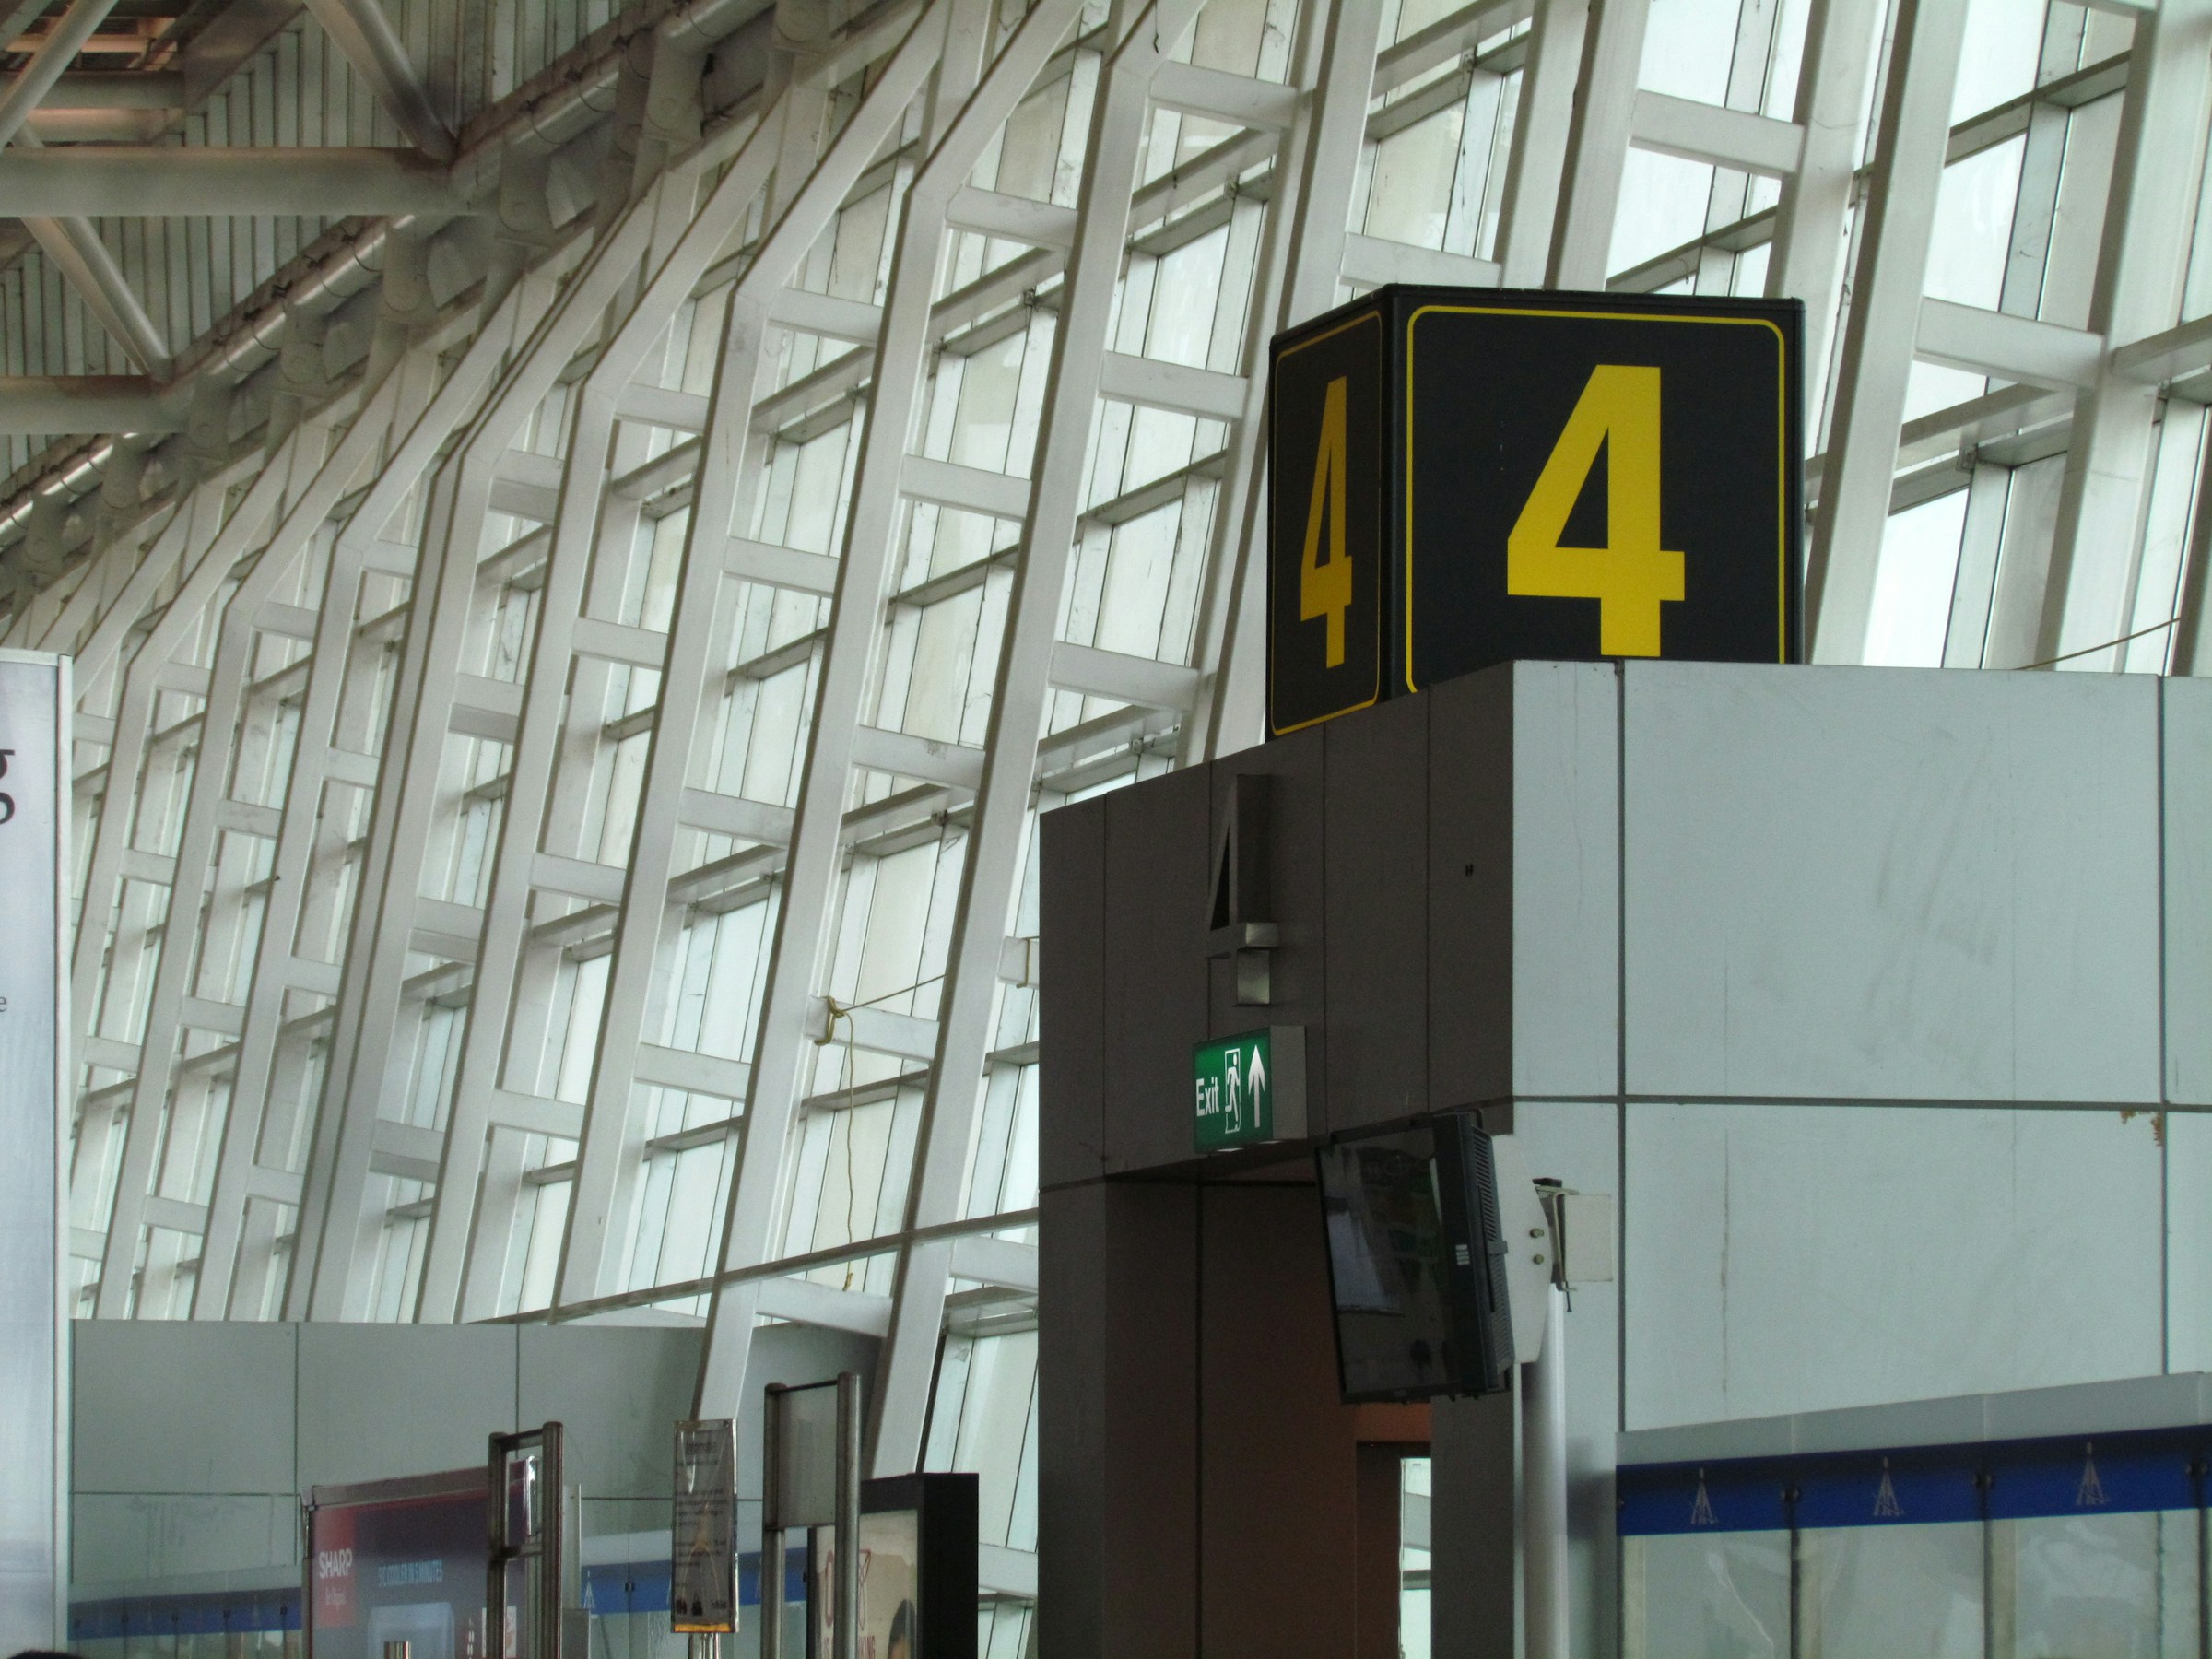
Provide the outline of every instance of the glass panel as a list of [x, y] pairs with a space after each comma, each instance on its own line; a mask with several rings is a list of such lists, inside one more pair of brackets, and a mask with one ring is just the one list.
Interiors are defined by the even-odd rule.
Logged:
[[2197, 1653], [2198, 1514], [2191, 1511], [2044, 1517], [1991, 1524], [1992, 1591], [2002, 1617], [2007, 1579], [2015, 1659], [2176, 1659]]
[[1983, 1528], [1977, 1524], [1841, 1527], [1806, 1533], [1802, 1539], [1801, 1611], [1814, 1625], [1806, 1634], [1805, 1648], [1834, 1659], [1982, 1659], [1983, 1646]]
[[1632, 1659], [1787, 1659], [1790, 1653], [1789, 1535], [1783, 1532], [1706, 1533], [1632, 1537], [1623, 1540], [1623, 1651]]

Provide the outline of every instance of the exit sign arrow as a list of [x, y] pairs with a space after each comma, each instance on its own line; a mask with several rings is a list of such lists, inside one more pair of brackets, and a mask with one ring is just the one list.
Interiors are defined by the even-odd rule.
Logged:
[[1306, 1134], [1304, 1029], [1300, 1026], [1274, 1026], [1195, 1044], [1193, 1051], [1192, 1094], [1194, 1150], [1201, 1153], [1300, 1138]]

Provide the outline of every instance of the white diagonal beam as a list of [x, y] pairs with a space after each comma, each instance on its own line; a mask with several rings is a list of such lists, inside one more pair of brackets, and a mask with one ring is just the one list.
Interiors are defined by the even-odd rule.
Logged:
[[[639, 296], [579, 389], [548, 565], [547, 590], [511, 788], [526, 799], [548, 787], [568, 666], [547, 654], [564, 648], [558, 617], [573, 624], [587, 565], [595, 547], [606, 480], [604, 462], [622, 393], [649, 349], [765, 185], [774, 162], [783, 111], [772, 105]], [[499, 1277], [488, 1271], [489, 1252], [480, 1247], [471, 1266], [469, 1245], [477, 1230], [469, 1210], [486, 1146], [482, 1111], [498, 1082], [513, 994], [512, 975], [482, 976], [476, 987], [455, 1095], [454, 1118], [460, 1132], [448, 1135], [440, 1193], [425, 1261], [418, 1317], [433, 1320], [484, 1317]], [[506, 814], [487, 915], [486, 960], [516, 960], [522, 954], [538, 824], [535, 813]], [[640, 854], [660, 838], [640, 840]], [[665, 680], [660, 694], [664, 707], [671, 694]]]
[[370, 549], [492, 380], [527, 286], [512, 290], [440, 383], [433, 351], [413, 350], [393, 372], [400, 382], [398, 418], [407, 429], [333, 541], [299, 720], [256, 963], [248, 989], [233, 1094], [233, 1115], [218, 1148], [194, 1317], [218, 1320], [245, 1314], [232, 1300], [243, 1192], [255, 1178], [255, 1155], [278, 1069], [288, 995], [304, 978], [294, 949], [312, 901], [331, 902], [339, 870], [314, 870], [319, 837], [327, 833], [321, 812], [333, 749], [359, 750], [359, 734], [342, 729], [340, 708], [352, 681], [355, 722], [362, 722], [371, 702], [358, 681], [375, 672], [375, 662], [358, 663], [353, 630]]
[[[2212, 5], [2204, 0], [2162, 0], [2157, 10], [2137, 19], [2090, 312], [2089, 327], [2120, 347], [2166, 329], [2180, 316], [2212, 95]], [[2041, 611], [2036, 661], [2047, 661], [2131, 631], [2161, 404], [2158, 388], [2114, 371], [2109, 361], [2076, 405]], [[2124, 666], [2124, 653], [2114, 653], [2110, 667]]]
[[1835, 406], [1806, 582], [1806, 607], [1812, 656], [1818, 662], [1860, 661], [1869, 622], [1928, 255], [1948, 138], [1949, 110], [1963, 39], [1966, 9], [1960, 0], [1899, 0], [1872, 182], [1860, 219], [1849, 326], [1843, 341]]
[[[965, 1187], [967, 1154], [998, 989], [997, 972], [1016, 880], [1025, 849], [1035, 745], [1042, 727], [1056, 625], [1088, 479], [1089, 450], [1153, 76], [1187, 32], [1199, 8], [1188, 0], [1153, 0], [1109, 57], [1098, 88], [1078, 229], [1055, 336], [1022, 559], [1018, 563], [990, 720], [986, 766], [968, 846], [940, 1015], [937, 1053], [926, 1091], [908, 1214], [935, 1220], [958, 1217]], [[869, 1456], [875, 1473], [913, 1467], [918, 1459], [949, 1269], [950, 1243], [938, 1241], [912, 1247], [901, 1254], [897, 1303]]]
[[[900, 214], [868, 419], [864, 430], [816, 712], [809, 728], [798, 809], [777, 920], [775, 955], [756, 1047], [744, 1151], [733, 1185], [720, 1256], [725, 1267], [765, 1260], [783, 1199], [787, 1147], [804, 1080], [801, 1064], [834, 900], [847, 792], [871, 665], [894, 572], [901, 482], [925, 381], [928, 324], [948, 206], [1074, 20], [1067, 0], [1041, 0], [977, 82], [974, 42], [939, 83], [938, 106], [946, 130], [911, 184]], [[720, 1290], [712, 1305], [698, 1395], [700, 1403], [734, 1403], [743, 1386], [758, 1292], [748, 1286]], [[962, 5], [965, 38], [977, 8]]]

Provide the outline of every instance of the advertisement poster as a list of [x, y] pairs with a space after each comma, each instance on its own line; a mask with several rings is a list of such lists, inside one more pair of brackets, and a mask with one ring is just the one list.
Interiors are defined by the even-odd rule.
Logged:
[[59, 731], [67, 699], [67, 667], [56, 658], [0, 651], [0, 1653], [58, 1647], [63, 1640], [67, 1522], [65, 1330], [59, 1173], [66, 1169], [67, 1109], [61, 1079], [65, 1060], [58, 909], [69, 877], [62, 856], [67, 796]]
[[[386, 1642], [407, 1641], [407, 1659], [486, 1659], [487, 1518], [482, 1470], [444, 1477], [445, 1488], [357, 1501], [327, 1501], [322, 1488], [311, 1511], [308, 1622], [311, 1659], [384, 1659]], [[429, 1481], [376, 1483], [388, 1488], [435, 1485]], [[371, 1488], [338, 1488], [349, 1497]]]
[[[921, 1659], [919, 1628], [920, 1576], [920, 1516], [909, 1510], [865, 1513], [860, 1521], [861, 1545], [857, 1659]], [[836, 1653], [835, 1604], [836, 1528], [825, 1525], [812, 1530], [814, 1573], [810, 1596], [814, 1659], [832, 1659]]]
[[920, 1516], [912, 1510], [863, 1514], [860, 1524], [862, 1552], [861, 1567], [859, 1659], [918, 1659], [918, 1611], [920, 1596]]

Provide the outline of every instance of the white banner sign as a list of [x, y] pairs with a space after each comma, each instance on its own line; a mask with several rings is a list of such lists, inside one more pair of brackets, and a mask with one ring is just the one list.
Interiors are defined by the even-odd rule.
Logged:
[[0, 651], [0, 1652], [65, 1647], [67, 1470], [66, 1332], [63, 1284], [62, 1160], [66, 1144], [65, 1017], [61, 951], [68, 778], [60, 723], [69, 706], [68, 665], [60, 658]]

